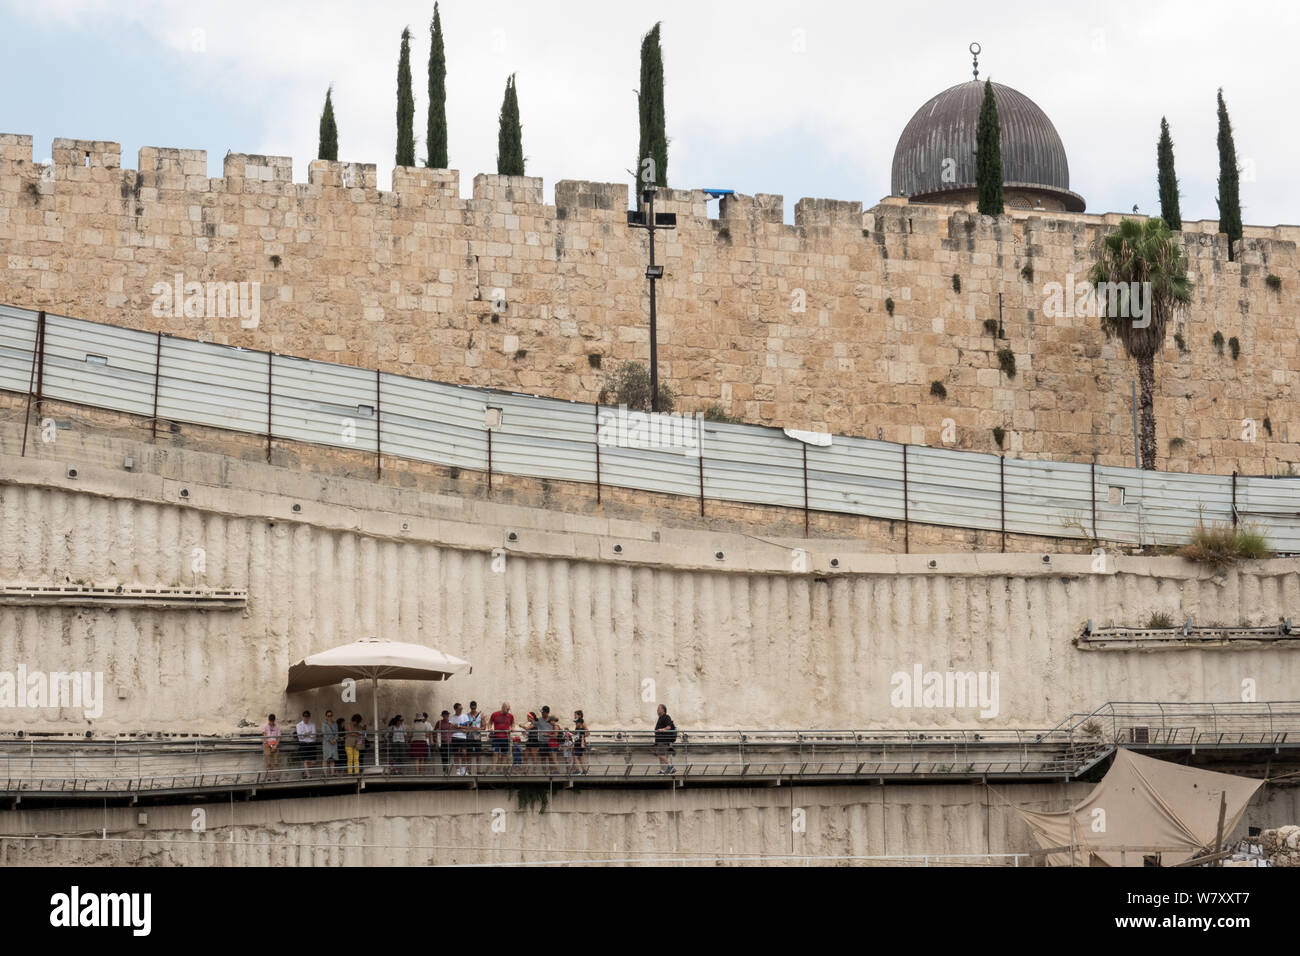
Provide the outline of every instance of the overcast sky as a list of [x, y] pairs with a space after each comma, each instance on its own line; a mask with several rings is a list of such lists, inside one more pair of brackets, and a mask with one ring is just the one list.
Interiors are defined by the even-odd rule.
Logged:
[[[1157, 211], [1155, 146], [1162, 114], [1172, 123], [1185, 219], [1217, 218], [1216, 88], [1224, 87], [1241, 164], [1245, 223], [1300, 223], [1300, 194], [1292, 180], [1300, 139], [1295, 120], [1300, 3], [1284, 2], [997, 3], [701, 2], [630, 4], [580, 0], [446, 0], [440, 7], [446, 43], [450, 161], [467, 196], [475, 173], [495, 171], [497, 116], [507, 75], [516, 71], [528, 174], [544, 177], [547, 199], [560, 178], [626, 183], [637, 147], [636, 100], [640, 37], [658, 18], [663, 24], [670, 185], [785, 194], [787, 221], [800, 196], [860, 200], [868, 207], [889, 193], [892, 150], [907, 120], [931, 95], [971, 77], [969, 42], [982, 43], [981, 73], [1029, 95], [1053, 120], [1069, 155], [1071, 188], [1086, 197], [1089, 211]], [[341, 159], [378, 164], [381, 189], [390, 184], [395, 148], [395, 77], [401, 29], [411, 26], [418, 158], [423, 159], [431, 2], [158, 2], [154, 0], [0, 0], [0, 68], [5, 92], [0, 131], [33, 134], [36, 161], [48, 159], [54, 136], [121, 141], [124, 166], [135, 167], [140, 145], [206, 149], [214, 177], [227, 151], [293, 156], [295, 180], [305, 181], [326, 88], [333, 83]]]

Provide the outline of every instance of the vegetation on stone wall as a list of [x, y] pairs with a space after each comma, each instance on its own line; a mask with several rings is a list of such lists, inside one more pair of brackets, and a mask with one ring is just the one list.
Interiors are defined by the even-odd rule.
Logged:
[[1161, 117], [1161, 132], [1158, 142], [1158, 183], [1161, 213], [1161, 217], [1169, 226], [1171, 230], [1181, 230], [1181, 218], [1178, 183], [1176, 178], [1173, 146], [1167, 118]]
[[[639, 362], [628, 361], [621, 364], [607, 382], [599, 397], [601, 402], [627, 406], [629, 410], [651, 412], [651, 385], [648, 369]], [[664, 381], [659, 382], [659, 411], [665, 413], [672, 412], [675, 407], [676, 395]]]
[[[707, 406], [702, 410], [702, 414], [705, 420], [716, 422], [734, 424], [741, 424], [742, 420], [738, 417], [729, 414], [725, 408], [719, 403], [715, 402]], [[662, 400], [662, 385], [661, 387], [661, 402]]]
[[449, 165], [447, 146], [448, 142], [448, 133], [446, 117], [446, 66], [444, 44], [438, 4], [436, 2], [430, 28], [431, 44], [428, 71], [428, 93], [429, 97], [426, 142], [426, 167], [444, 169]]
[[1185, 339], [1181, 332], [1175, 332], [1173, 337], [1176, 346], [1181, 353], [1186, 353], [1188, 350]]
[[1213, 334], [1212, 339], [1212, 343], [1217, 353], [1222, 356], [1224, 351], [1225, 339], [1220, 330], [1216, 330]]
[[954, 273], [951, 279], [953, 292], [960, 293], [962, 288], [960, 274]]
[[1227, 236], [1229, 261], [1235, 260], [1234, 243], [1241, 239], [1243, 233], [1239, 192], [1239, 173], [1231, 124], [1223, 97], [1223, 92], [1220, 87], [1217, 95], [1218, 109], [1219, 194], [1217, 200], [1219, 211], [1219, 232]]
[[1280, 290], [1282, 286], [1282, 281], [1280, 277], [1275, 274], [1271, 273], [1267, 275], [1265, 281], [1267, 286], [1274, 291]]
[[1003, 348], [998, 350], [997, 357], [1000, 369], [1009, 378], [1014, 378], [1016, 375], [1016, 362], [1014, 352], [1008, 348]]
[[1170, 318], [1191, 301], [1192, 284], [1187, 274], [1187, 261], [1179, 243], [1165, 222], [1157, 217], [1144, 222], [1123, 218], [1115, 231], [1098, 237], [1093, 246], [1095, 261], [1088, 278], [1092, 283], [1147, 283], [1146, 314], [1141, 322], [1130, 316], [1102, 315], [1101, 323], [1107, 337], [1118, 337], [1127, 353], [1138, 365], [1141, 415], [1140, 436], [1142, 468], [1155, 470], [1157, 452], [1154, 407], [1155, 372], [1153, 359], [1162, 350]]
[[999, 426], [992, 428], [992, 434], [996, 444], [1000, 448], [1002, 447], [1006, 436], [1006, 430]]
[[497, 165], [497, 170], [499, 175], [520, 176], [525, 175], [525, 162], [522, 145], [522, 133], [514, 73], [507, 80], [499, 120], [499, 131]]
[[890, 316], [894, 316], [895, 307], [895, 303], [891, 296], [885, 300], [885, 308]]
[[1240, 352], [1240, 344], [1237, 337], [1233, 336], [1228, 340], [1228, 344], [1233, 360], [1235, 361], [1239, 358]]
[[983, 100], [979, 115], [976, 134], [976, 175], [979, 213], [983, 215], [1000, 216], [1004, 211], [1002, 162], [1000, 144], [1000, 130], [995, 97], [990, 80], [986, 80]]
[[338, 161], [338, 134], [332, 102], [332, 86], [327, 89], [327, 94], [319, 124], [318, 160]]
[[930, 394], [941, 399], [946, 399], [947, 395], [946, 389], [941, 381], [936, 380], [931, 382], [929, 390]]

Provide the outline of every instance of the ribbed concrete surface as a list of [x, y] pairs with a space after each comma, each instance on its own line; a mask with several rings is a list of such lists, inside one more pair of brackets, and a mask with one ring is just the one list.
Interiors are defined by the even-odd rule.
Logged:
[[[97, 732], [166, 728], [229, 733], [243, 720], [259, 725], [268, 710], [371, 711], [368, 689], [355, 706], [323, 691], [284, 699], [287, 665], [307, 654], [372, 633], [427, 643], [472, 660], [475, 673], [443, 685], [403, 685], [381, 690], [381, 712], [433, 711], [474, 697], [489, 710], [507, 696], [518, 713], [545, 703], [562, 713], [582, 706], [592, 727], [647, 727], [661, 699], [682, 727], [776, 727], [977, 726], [974, 710], [892, 708], [890, 675], [901, 670], [998, 671], [1001, 709], [990, 725], [1039, 727], [1110, 700], [1240, 701], [1242, 679], [1253, 678], [1259, 700], [1295, 698], [1300, 687], [1300, 655], [1288, 650], [1080, 653], [1070, 643], [1085, 622], [1141, 624], [1154, 609], [1207, 622], [1267, 624], [1300, 611], [1300, 579], [1295, 562], [1268, 562], [1260, 573], [1233, 571], [1214, 579], [1152, 574], [1021, 576], [981, 573], [842, 576], [821, 584], [810, 577], [621, 566], [599, 561], [513, 557], [495, 574], [490, 552], [387, 539], [307, 524], [223, 515], [160, 503], [99, 497], [45, 487], [0, 485], [0, 582], [107, 581], [159, 585], [193, 583], [250, 589], [246, 613], [0, 607], [0, 669], [103, 670], [108, 701]], [[88, 725], [73, 712], [6, 710], [6, 726], [64, 730]], [[191, 573], [192, 548], [206, 549], [206, 575]]]
[[[404, 793], [204, 805], [206, 831], [194, 833], [194, 805], [146, 808], [148, 825], [137, 824], [140, 807], [6, 813], [0, 841], [0, 865], [54, 863], [184, 865], [416, 865], [457, 863], [772, 855], [859, 856], [1025, 852], [1032, 848], [1029, 830], [1004, 801], [1053, 809], [1086, 792], [1088, 786], [1035, 784], [996, 788], [965, 786], [852, 787], [556, 793], [544, 813], [521, 809], [510, 791]], [[22, 839], [31, 834], [65, 839]]]

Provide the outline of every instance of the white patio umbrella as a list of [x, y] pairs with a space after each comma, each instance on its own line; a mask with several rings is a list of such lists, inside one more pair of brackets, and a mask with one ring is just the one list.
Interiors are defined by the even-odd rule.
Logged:
[[[455, 674], [473, 672], [469, 662], [422, 645], [391, 641], [372, 637], [363, 639], [309, 656], [290, 666], [286, 692], [307, 690], [337, 684], [348, 678], [371, 678], [376, 742], [379, 734], [378, 721], [377, 684], [379, 678], [394, 680], [439, 681], [448, 679]], [[379, 766], [379, 747], [375, 745], [375, 765]]]

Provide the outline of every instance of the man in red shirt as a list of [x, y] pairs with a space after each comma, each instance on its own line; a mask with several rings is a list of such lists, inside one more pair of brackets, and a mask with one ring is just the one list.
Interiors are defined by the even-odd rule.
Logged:
[[493, 769], [509, 763], [510, 732], [515, 721], [508, 702], [503, 702], [499, 710], [490, 715], [489, 722], [492, 732]]

